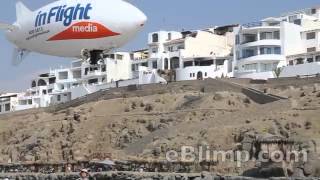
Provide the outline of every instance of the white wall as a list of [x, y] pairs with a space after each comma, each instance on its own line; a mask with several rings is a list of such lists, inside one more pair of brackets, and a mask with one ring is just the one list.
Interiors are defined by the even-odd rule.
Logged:
[[302, 27], [291, 23], [285, 22], [281, 22], [281, 28], [280, 33], [282, 44], [282, 53], [286, 56], [292, 55], [295, 54], [299, 54], [304, 52], [304, 49], [302, 41], [301, 36]]
[[288, 66], [284, 67], [280, 75], [280, 77], [294, 77], [300, 75], [298, 76], [313, 75], [320, 73], [320, 62], [315, 62], [313, 63], [309, 63], [292, 66]]

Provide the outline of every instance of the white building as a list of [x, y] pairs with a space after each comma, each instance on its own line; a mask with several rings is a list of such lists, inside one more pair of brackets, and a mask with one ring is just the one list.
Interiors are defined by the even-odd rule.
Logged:
[[148, 38], [148, 49], [138, 52], [145, 55], [143, 58], [135, 59], [132, 69], [136, 71], [138, 66], [144, 66], [150, 69], [155, 69], [159, 70], [164, 74], [171, 74], [171, 81], [193, 80], [198, 79], [224, 77], [232, 75], [232, 57], [231, 59], [233, 45], [234, 41], [233, 28], [238, 25], [232, 25], [230, 26], [218, 27], [200, 30], [179, 32], [173, 31], [161, 31], [149, 33]]
[[[319, 8], [308, 9], [285, 14], [279, 17], [273, 17], [267, 18], [257, 23], [252, 23], [240, 26], [236, 31], [236, 38], [234, 52], [234, 76], [238, 78], [267, 79], [276, 77], [275, 69], [284, 67], [293, 63], [287, 63], [292, 61], [292, 57], [296, 57], [297, 54], [315, 51], [314, 49], [319, 42], [316, 38], [314, 41], [305, 41], [306, 30], [318, 29], [319, 17]], [[287, 77], [292, 76], [286, 71], [290, 71], [294, 72], [296, 70], [287, 70], [284, 68], [284, 72], [279, 76]], [[286, 61], [288, 57], [290, 60]]]
[[15, 107], [18, 102], [17, 98], [19, 94], [15, 93], [8, 93], [4, 94], [1, 94], [0, 97], [0, 114], [2, 114], [10, 112], [15, 110]]
[[127, 86], [137, 84], [162, 83], [166, 83], [166, 81], [157, 75], [157, 72], [142, 67], [138, 67], [136, 76], [131, 69], [132, 60], [130, 54], [126, 52], [118, 52], [113, 54], [106, 54], [103, 61], [101, 61], [96, 65], [91, 65], [90, 63], [79, 60], [73, 61], [69, 68], [64, 68], [52, 69], [49, 73], [41, 74], [31, 82], [31, 88], [24, 93], [19, 94], [17, 97], [17, 102], [13, 110], [21, 110], [33, 108], [46, 107], [57, 104], [62, 103], [96, 92], [100, 90]]

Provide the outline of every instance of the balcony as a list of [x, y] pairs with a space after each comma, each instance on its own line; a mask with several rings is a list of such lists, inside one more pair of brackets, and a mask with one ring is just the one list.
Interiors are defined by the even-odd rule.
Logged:
[[252, 62], [250, 63], [257, 62], [263, 62], [267, 61], [268, 62], [273, 61], [277, 62], [275, 61], [285, 61], [286, 59], [284, 55], [278, 54], [264, 54], [256, 55], [256, 54], [252, 56], [243, 57], [237, 61], [239, 62], [237, 63], [245, 63]]
[[248, 42], [244, 42], [240, 45], [237, 47], [241, 49], [249, 47], [262, 46], [281, 46], [281, 41], [278, 39], [263, 39], [265, 40], [260, 40]]

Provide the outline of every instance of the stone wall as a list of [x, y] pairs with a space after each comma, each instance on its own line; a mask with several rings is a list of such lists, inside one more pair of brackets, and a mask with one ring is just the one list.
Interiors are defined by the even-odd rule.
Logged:
[[[240, 176], [220, 176], [212, 174], [206, 172], [195, 174], [171, 173], [150, 173], [128, 172], [107, 172], [103, 173], [98, 173], [92, 174], [90, 179], [97, 180], [155, 180], [253, 180], [257, 178], [242, 177]], [[10, 179], [19, 180], [75, 180], [79, 178], [78, 174], [49, 174], [48, 175], [42, 174], [0, 174], [0, 178], [1, 180], [6, 178]], [[271, 180], [284, 180], [288, 178], [268, 178]], [[304, 178], [289, 178], [292, 180], [298, 179], [300, 180], [304, 180]], [[314, 180], [319, 178], [305, 178], [305, 180]]]

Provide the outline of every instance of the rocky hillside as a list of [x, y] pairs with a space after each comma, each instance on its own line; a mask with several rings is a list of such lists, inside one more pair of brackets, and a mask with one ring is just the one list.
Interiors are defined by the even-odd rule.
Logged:
[[[41, 110], [0, 117], [0, 163], [17, 162], [56, 162], [76, 160], [88, 160], [100, 157], [110, 157], [123, 160], [132, 158], [149, 159], [163, 159], [167, 150], [178, 149], [184, 145], [199, 147], [203, 146], [221, 150], [232, 150], [244, 145], [244, 137], [249, 138], [249, 143], [253, 143], [256, 136], [271, 135], [277, 135], [287, 138], [293, 138], [299, 142], [300, 147], [307, 147], [317, 158], [317, 151], [320, 141], [320, 123], [319, 119], [320, 107], [320, 87], [313, 83], [307, 84], [302, 87], [286, 86], [270, 86], [268, 91], [288, 98], [288, 99], [266, 104], [258, 104], [248, 97], [241, 93], [241, 89], [229, 86], [219, 81], [209, 80], [199, 82], [199, 81], [175, 83], [167, 85], [163, 91], [152, 94], [143, 95], [143, 91], [153, 87], [146, 86], [141, 89], [137, 95], [133, 95], [99, 100], [55, 112], [48, 112]], [[254, 167], [254, 164], [247, 163], [240, 169], [229, 163], [212, 167], [214, 171], [224, 174], [241, 174], [246, 170]]]

